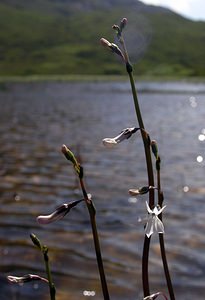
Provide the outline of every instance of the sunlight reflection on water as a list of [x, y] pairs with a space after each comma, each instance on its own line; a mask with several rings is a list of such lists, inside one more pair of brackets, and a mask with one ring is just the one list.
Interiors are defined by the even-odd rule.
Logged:
[[[32, 231], [50, 248], [51, 262], [59, 300], [69, 299], [76, 300], [86, 299], [82, 291], [96, 293], [90, 296], [97, 300], [102, 298], [90, 231], [90, 226], [85, 205], [77, 206], [65, 219], [45, 227], [38, 225], [35, 220], [39, 214], [47, 214], [63, 203], [79, 199], [81, 193], [72, 168], [60, 153], [61, 145], [65, 143], [82, 158], [88, 190], [92, 194], [97, 210], [97, 218], [109, 284], [113, 300], [141, 298], [141, 262], [142, 244], [147, 216], [145, 208], [146, 195], [137, 198], [129, 197], [128, 190], [135, 187], [145, 186], [147, 181], [144, 160], [143, 148], [139, 134], [137, 139], [133, 137], [112, 150], [104, 149], [101, 140], [107, 136], [116, 136], [123, 128], [137, 126], [130, 90], [128, 83], [65, 83], [46, 83], [8, 84], [7, 89], [0, 92], [0, 135], [2, 143], [1, 150], [1, 203], [0, 250], [2, 254], [1, 267], [2, 278], [9, 274], [18, 275], [34, 271], [40, 275], [45, 273], [38, 251], [33, 248], [28, 236]], [[157, 140], [162, 161], [162, 180], [167, 208], [164, 215], [165, 237], [170, 265], [177, 296], [179, 300], [203, 299], [205, 271], [205, 238], [203, 234], [205, 228], [204, 217], [204, 198], [205, 194], [204, 175], [204, 122], [205, 108], [204, 104], [205, 84], [170, 83], [139, 83], [139, 97], [145, 124], [151, 138]], [[40, 284], [36, 291], [33, 285], [26, 285], [22, 288], [12, 286], [3, 280], [0, 291], [3, 296], [2, 300], [15, 299], [36, 299], [47, 300], [47, 287]], [[153, 289], [165, 290], [157, 236], [153, 236], [153, 241], [150, 258], [150, 279]]]

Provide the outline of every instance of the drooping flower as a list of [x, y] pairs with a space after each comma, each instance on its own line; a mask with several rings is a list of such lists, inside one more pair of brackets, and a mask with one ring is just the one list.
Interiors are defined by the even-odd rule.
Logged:
[[155, 300], [159, 295], [160, 297], [160, 295], [164, 297], [165, 300], [168, 300], [165, 294], [161, 292], [157, 292], [157, 293], [147, 296], [144, 298], [142, 299], [145, 300]]
[[141, 128], [132, 127], [134, 128], [127, 128], [122, 130], [120, 134], [113, 138], [107, 138], [103, 139], [103, 142], [102, 140], [104, 146], [108, 148], [112, 148], [118, 144], [119, 143], [126, 139], [129, 139], [132, 135], [133, 134], [138, 130]]
[[62, 219], [69, 211], [79, 203], [85, 199], [82, 199], [80, 200], [73, 201], [67, 204], [64, 204], [59, 207], [52, 213], [48, 215], [41, 215], [37, 217], [37, 222], [40, 224], [48, 224], [55, 221]]
[[29, 274], [19, 277], [15, 276], [7, 276], [8, 281], [12, 283], [15, 283], [20, 284], [36, 280], [39, 280], [44, 281], [48, 283], [48, 280], [45, 278], [41, 277], [37, 275]]
[[116, 44], [112, 43], [111, 43], [107, 40], [105, 38], [101, 38], [100, 41], [101, 45], [112, 51], [114, 53], [118, 55], [124, 60], [125, 60], [124, 54], [123, 54], [121, 50]]
[[145, 229], [145, 234], [146, 234], [148, 238], [155, 232], [162, 233], [164, 233], [164, 226], [162, 222], [159, 218], [158, 215], [162, 213], [162, 212], [166, 206], [162, 206], [164, 207], [158, 209], [158, 207], [154, 207], [153, 211], [149, 206], [147, 202], [146, 203], [147, 210], [149, 214], [149, 215], [147, 223]]
[[132, 196], [142, 195], [148, 193], [150, 189], [156, 189], [156, 187], [150, 186], [146, 186], [136, 189], [129, 189], [129, 194]]

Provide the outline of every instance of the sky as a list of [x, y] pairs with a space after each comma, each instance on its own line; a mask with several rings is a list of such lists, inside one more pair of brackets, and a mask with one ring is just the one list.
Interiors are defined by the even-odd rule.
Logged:
[[190, 19], [198, 21], [198, 20], [205, 21], [205, 0], [143, 0], [141, 1], [147, 4], [157, 5], [167, 7], [180, 14]]

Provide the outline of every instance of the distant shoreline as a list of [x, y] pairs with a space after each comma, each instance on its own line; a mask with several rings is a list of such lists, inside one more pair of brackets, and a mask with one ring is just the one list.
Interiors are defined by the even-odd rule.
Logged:
[[[0, 83], [11, 83], [42, 82], [98, 82], [104, 82], [111, 81], [115, 82], [120, 81], [118, 82], [128, 81], [128, 77], [127, 76], [117, 75], [31, 75], [29, 76], [0, 76]], [[205, 83], [205, 77], [178, 77], [166, 76], [168, 77], [162, 76], [137, 76], [137, 73], [135, 76], [135, 80], [138, 81], [166, 82], [167, 81], [188, 82]]]

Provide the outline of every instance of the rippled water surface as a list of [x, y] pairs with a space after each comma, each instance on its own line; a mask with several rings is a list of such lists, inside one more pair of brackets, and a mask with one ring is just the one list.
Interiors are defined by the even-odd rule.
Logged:
[[[147, 216], [145, 205], [146, 195], [137, 198], [130, 198], [127, 191], [131, 188], [136, 188], [147, 184], [147, 180], [142, 142], [139, 133], [112, 150], [103, 148], [101, 140], [106, 137], [113, 137], [126, 127], [137, 126], [132, 97], [128, 83], [44, 83], [8, 84], [0, 86], [0, 157], [1, 161], [0, 178], [0, 292], [2, 300], [49, 299], [47, 287], [42, 283], [27, 283], [23, 287], [7, 283], [6, 276], [33, 273], [45, 276], [41, 253], [31, 244], [29, 233], [35, 233], [49, 248], [53, 277], [57, 290], [57, 300], [102, 299], [88, 214], [84, 202], [77, 206], [61, 221], [45, 226], [37, 224], [35, 216], [52, 212], [59, 205], [82, 197], [72, 166], [66, 161], [60, 150], [62, 144], [66, 144], [79, 155], [85, 170], [85, 178], [87, 189], [92, 195], [97, 211], [97, 221], [110, 293], [113, 300], [121, 300], [142, 299], [141, 272], [141, 258], [144, 235], [144, 226]], [[177, 300], [204, 299], [205, 289], [205, 164], [205, 84], [189, 83], [142, 83], [138, 85], [140, 102], [145, 125], [152, 138], [158, 141], [162, 164], [162, 183], [167, 207], [164, 212], [165, 238], [169, 263]], [[150, 283], [152, 292], [160, 290], [167, 292], [163, 273], [157, 236], [152, 236], [150, 257]], [[95, 296], [88, 297], [85, 291], [95, 291]]]

